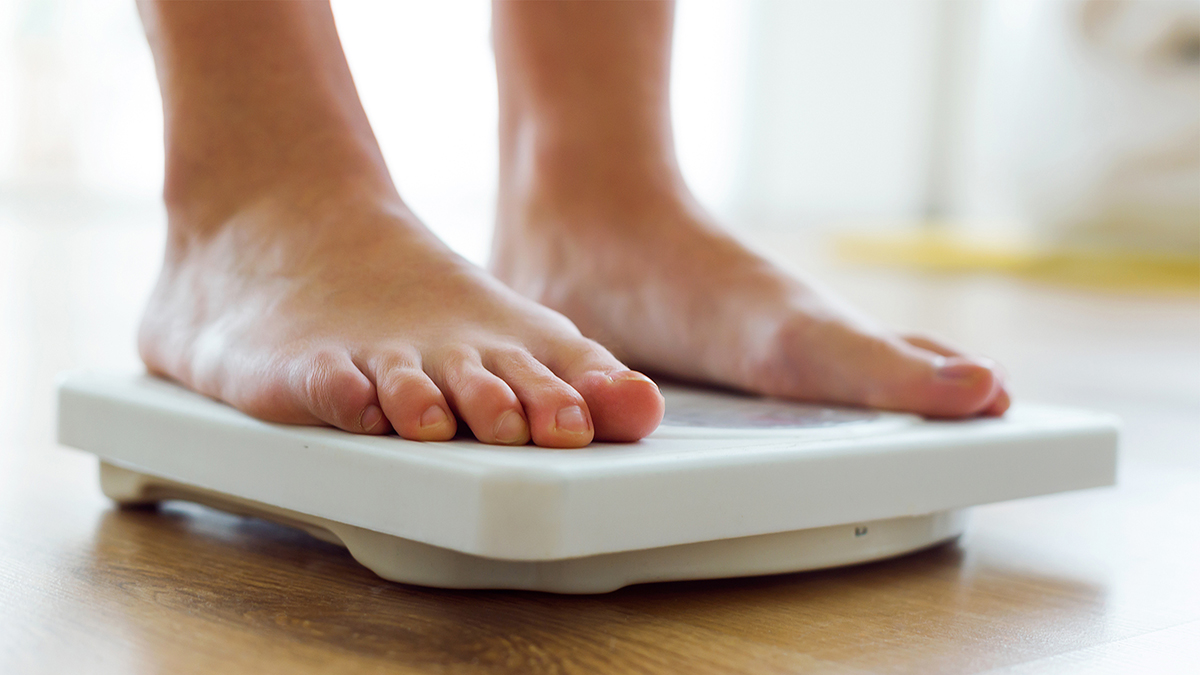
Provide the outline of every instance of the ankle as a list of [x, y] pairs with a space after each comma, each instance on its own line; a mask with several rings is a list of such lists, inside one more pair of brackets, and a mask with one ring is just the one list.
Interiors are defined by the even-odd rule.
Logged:
[[687, 191], [670, 142], [654, 135], [603, 133], [592, 130], [574, 130], [563, 125], [526, 123], [518, 130], [502, 134], [500, 166], [500, 193], [501, 209], [527, 204], [531, 201], [570, 203], [586, 209], [620, 207], [675, 199]]
[[248, 148], [233, 141], [214, 140], [206, 144], [174, 142], [168, 141], [164, 176], [163, 197], [169, 213], [187, 215], [190, 221], [221, 221], [245, 205], [273, 194], [289, 193], [306, 199], [317, 198], [329, 193], [364, 191], [395, 193], [388, 173], [379, 152], [352, 142], [339, 142], [328, 139], [302, 140], [289, 145], [281, 142], [268, 147]]

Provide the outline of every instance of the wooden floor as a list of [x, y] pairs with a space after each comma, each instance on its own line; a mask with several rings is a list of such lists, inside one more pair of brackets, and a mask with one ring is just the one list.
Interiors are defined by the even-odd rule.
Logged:
[[357, 565], [340, 549], [287, 529], [181, 503], [154, 510], [117, 511], [98, 492], [94, 460], [54, 445], [52, 392], [55, 373], [74, 367], [133, 367], [132, 328], [156, 263], [161, 235], [153, 209], [0, 203], [0, 673], [177, 673], [353, 672], [552, 673], [594, 672], [1063, 673], [1200, 672], [1200, 298], [1099, 294], [982, 278], [921, 278], [880, 271], [842, 270], [821, 263], [821, 250], [804, 238], [761, 240], [791, 265], [822, 268], [821, 277], [875, 315], [899, 326], [924, 328], [991, 354], [1008, 364], [1017, 398], [1113, 410], [1126, 422], [1119, 487], [977, 508], [969, 532], [960, 542], [899, 559], [846, 569], [752, 579], [639, 586], [602, 596], [568, 597], [516, 592], [449, 592], [385, 583]]

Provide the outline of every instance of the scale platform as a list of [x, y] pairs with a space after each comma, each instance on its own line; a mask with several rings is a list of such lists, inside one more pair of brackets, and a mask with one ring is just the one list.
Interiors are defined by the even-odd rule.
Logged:
[[324, 540], [344, 545], [355, 559], [385, 579], [434, 587], [520, 589], [567, 593], [601, 593], [635, 583], [784, 573], [872, 561], [916, 551], [957, 537], [964, 531], [968, 506], [1114, 484], [1118, 427], [1112, 416], [1072, 409], [1018, 404], [1002, 418], [934, 422], [910, 415], [812, 405], [673, 386], [662, 387], [667, 403], [663, 424], [647, 438], [632, 444], [593, 444], [580, 450], [489, 446], [470, 440], [431, 443], [261, 422], [215, 401], [149, 375], [79, 374], [63, 378], [59, 390], [59, 442], [98, 455], [103, 493], [123, 505], [183, 499], [299, 527]]

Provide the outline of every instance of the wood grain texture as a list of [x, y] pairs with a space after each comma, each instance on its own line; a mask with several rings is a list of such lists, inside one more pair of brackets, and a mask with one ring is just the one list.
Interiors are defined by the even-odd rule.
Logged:
[[[155, 509], [116, 509], [97, 490], [94, 459], [53, 445], [51, 396], [54, 373], [78, 365], [123, 365], [130, 361], [125, 327], [151, 271], [155, 230], [130, 226], [110, 234], [118, 241], [75, 275], [52, 271], [64, 252], [96, 250], [93, 230], [2, 223], [0, 240], [15, 246], [22, 264], [0, 274], [0, 391], [0, 673], [420, 673], [758, 673], [947, 673], [1200, 672], [1200, 304], [1197, 299], [1082, 295], [995, 280], [934, 279], [828, 269], [821, 275], [883, 319], [902, 325], [925, 326], [961, 342], [979, 345], [1008, 364], [1019, 396], [1114, 410], [1127, 421], [1119, 487], [982, 507], [962, 541], [902, 558], [844, 569], [749, 579], [645, 585], [599, 596], [569, 597], [533, 593], [442, 591], [384, 582], [355, 563], [344, 550], [293, 530], [178, 502]], [[821, 266], [810, 241], [771, 242], [790, 265]], [[100, 313], [87, 309], [97, 296], [114, 304]]]

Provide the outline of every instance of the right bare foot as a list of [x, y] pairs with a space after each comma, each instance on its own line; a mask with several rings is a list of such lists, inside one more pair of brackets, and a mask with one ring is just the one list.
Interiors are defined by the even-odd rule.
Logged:
[[303, 199], [276, 193], [247, 205], [218, 223], [195, 227], [172, 219], [172, 231], [194, 233], [188, 237], [172, 236], [164, 268], [143, 319], [139, 340], [142, 357], [150, 369], [267, 421], [304, 424], [326, 423], [351, 432], [379, 434], [392, 430], [412, 440], [447, 440], [455, 435], [457, 415], [482, 442], [578, 448], [594, 440], [627, 441], [643, 437], [657, 426], [663, 411], [662, 397], [651, 380], [627, 369], [599, 344], [584, 338], [567, 318], [520, 296], [450, 251], [421, 225], [399, 200], [334, 190], [323, 194], [308, 188]]

